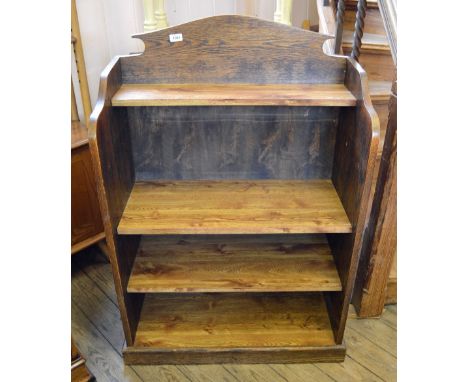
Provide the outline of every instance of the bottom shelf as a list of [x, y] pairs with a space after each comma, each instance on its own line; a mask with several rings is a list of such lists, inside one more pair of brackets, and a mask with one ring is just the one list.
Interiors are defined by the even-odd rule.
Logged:
[[277, 293], [273, 294], [245, 293], [207, 294], [146, 294], [133, 346], [127, 348], [124, 352], [125, 363], [130, 364], [224, 363], [252, 363], [275, 362], [281, 363], [302, 362], [338, 362], [344, 360], [345, 350], [344, 345], [336, 345], [322, 293]]

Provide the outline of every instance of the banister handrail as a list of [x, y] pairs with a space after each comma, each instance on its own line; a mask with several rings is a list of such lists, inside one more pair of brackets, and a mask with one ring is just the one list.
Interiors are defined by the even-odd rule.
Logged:
[[389, 43], [392, 56], [395, 66], [397, 65], [397, 4], [397, 0], [378, 0], [379, 7], [384, 23], [384, 25]]

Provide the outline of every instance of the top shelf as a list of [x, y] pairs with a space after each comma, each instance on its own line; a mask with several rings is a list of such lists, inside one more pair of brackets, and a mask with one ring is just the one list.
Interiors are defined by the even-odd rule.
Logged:
[[356, 99], [348, 89], [342, 84], [311, 85], [301, 84], [269, 84], [265, 85], [253, 84], [123, 84], [113, 97], [112, 106], [266, 106], [270, 105], [283, 106], [356, 106]]

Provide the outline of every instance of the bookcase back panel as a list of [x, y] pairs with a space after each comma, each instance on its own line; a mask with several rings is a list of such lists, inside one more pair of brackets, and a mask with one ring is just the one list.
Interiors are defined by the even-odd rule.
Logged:
[[[270, 21], [236, 15], [222, 15], [194, 21], [189, 23], [135, 36], [144, 42], [145, 50], [142, 55], [122, 57], [122, 83], [174, 84], [195, 83], [240, 83], [273, 84], [291, 83], [302, 84], [343, 84], [346, 61], [345, 57], [334, 57], [326, 55], [323, 50], [324, 42], [332, 37]], [[180, 41], [170, 42], [174, 34], [179, 36]]]
[[179, 179], [323, 179], [331, 178], [335, 140], [340, 108], [334, 107], [267, 107], [129, 107], [128, 113], [136, 180]]

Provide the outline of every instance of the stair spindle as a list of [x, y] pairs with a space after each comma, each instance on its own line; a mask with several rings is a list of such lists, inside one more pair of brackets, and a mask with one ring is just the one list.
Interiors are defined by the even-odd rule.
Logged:
[[338, 0], [336, 18], [335, 44], [334, 53], [339, 55], [341, 48], [343, 31], [343, 27], [345, 11], [345, 0]]
[[350, 57], [357, 61], [360, 55], [360, 52], [364, 27], [364, 20], [366, 15], [367, 1], [365, 0], [359, 0], [358, 3], [356, 16], [355, 29], [353, 37], [353, 42], [352, 51]]

